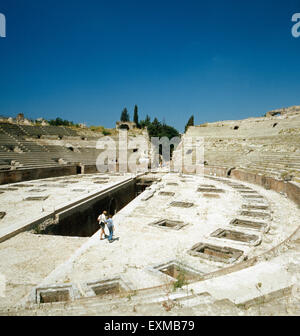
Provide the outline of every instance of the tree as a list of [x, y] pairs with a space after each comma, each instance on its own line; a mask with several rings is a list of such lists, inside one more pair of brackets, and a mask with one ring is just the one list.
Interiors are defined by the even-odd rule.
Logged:
[[150, 115], [146, 115], [146, 116], [145, 120], [141, 120], [140, 123], [140, 128], [150, 127], [148, 126], [151, 124], [151, 120], [149, 116]]
[[146, 115], [146, 119], [145, 120], [147, 124], [150, 124], [151, 122], [150, 116], [148, 115]]
[[53, 119], [48, 121], [51, 126], [72, 126], [75, 124], [72, 121], [64, 120], [59, 117], [57, 117], [54, 121]]
[[160, 123], [156, 117], [151, 124], [148, 126], [148, 131], [150, 138], [153, 137], [157, 137], [161, 138], [162, 137], [166, 137], [170, 139], [177, 136], [179, 137], [180, 135], [178, 131], [174, 128], [173, 127], [166, 124], [167, 123], [162, 124], [161, 121]]
[[194, 126], [194, 116], [192, 115], [189, 119], [185, 127], [185, 132], [186, 132], [189, 126]]
[[148, 126], [148, 131], [150, 138], [153, 137], [161, 137], [161, 133], [162, 127], [161, 123], [159, 122], [157, 118], [154, 118], [153, 122]]
[[138, 107], [136, 104], [134, 107], [134, 115], [133, 120], [138, 128], [140, 128], [139, 122], [138, 111]]
[[[175, 137], [180, 137], [180, 134], [174, 127], [167, 125], [164, 120], [163, 123], [159, 122], [157, 118], [155, 118], [152, 123], [148, 126], [148, 132], [150, 139], [153, 137], [157, 137], [159, 138], [166, 137], [170, 140]], [[174, 145], [171, 145], [169, 154], [168, 155], [170, 154], [171, 158], [174, 149]], [[159, 154], [168, 154], [166, 153], [162, 153], [162, 147], [160, 144], [159, 149]]]
[[161, 135], [160, 135], [161, 137], [165, 136], [169, 138], [170, 139], [172, 139], [174, 137], [180, 137], [180, 135], [178, 131], [173, 127], [165, 124], [163, 127]]
[[122, 112], [121, 115], [120, 121], [121, 120], [123, 122], [129, 122], [130, 120], [128, 112], [126, 107], [125, 107]]

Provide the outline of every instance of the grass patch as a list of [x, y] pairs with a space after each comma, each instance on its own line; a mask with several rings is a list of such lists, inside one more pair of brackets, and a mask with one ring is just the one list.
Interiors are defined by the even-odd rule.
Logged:
[[185, 271], [179, 268], [177, 270], [178, 272], [178, 276], [177, 274], [176, 280], [173, 284], [173, 287], [174, 291], [179, 288], [181, 288], [185, 285], [187, 284], [186, 276], [185, 275]]

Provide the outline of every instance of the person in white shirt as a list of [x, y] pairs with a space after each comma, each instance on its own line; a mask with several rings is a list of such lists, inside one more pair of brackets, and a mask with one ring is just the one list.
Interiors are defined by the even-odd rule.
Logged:
[[100, 240], [103, 240], [103, 235], [106, 236], [104, 230], [107, 218], [106, 219], [107, 211], [104, 210], [102, 214], [100, 214], [97, 220], [99, 222], [100, 228]]

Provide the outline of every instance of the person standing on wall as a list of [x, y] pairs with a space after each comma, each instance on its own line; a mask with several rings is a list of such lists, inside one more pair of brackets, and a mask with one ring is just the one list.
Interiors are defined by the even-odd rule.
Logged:
[[104, 210], [102, 214], [100, 214], [97, 220], [99, 222], [100, 228], [100, 240], [103, 240], [103, 234], [106, 238], [105, 232], [104, 230], [107, 219], [106, 220], [107, 211]]

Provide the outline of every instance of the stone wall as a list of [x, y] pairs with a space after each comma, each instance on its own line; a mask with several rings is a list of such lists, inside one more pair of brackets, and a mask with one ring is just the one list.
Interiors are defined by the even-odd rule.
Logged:
[[136, 123], [134, 122], [125, 122], [119, 121], [117, 122], [116, 123], [116, 129], [122, 129], [122, 126], [124, 129], [124, 127], [128, 130], [132, 130], [136, 128]]
[[[274, 191], [286, 194], [287, 197], [300, 206], [300, 183], [281, 181], [283, 180], [278, 180], [272, 177], [265, 176], [261, 174], [241, 169], [232, 169], [230, 176], [232, 178], [243, 181], [259, 185], [263, 187], [268, 190], [274, 190]], [[228, 168], [224, 167], [215, 167], [205, 167], [204, 171], [206, 175], [209, 175], [223, 177], [228, 177]]]
[[240, 120], [221, 121], [194, 126], [189, 127], [185, 136], [190, 137], [227, 138], [251, 138], [271, 136], [274, 137], [293, 131], [299, 134], [298, 130], [300, 129], [300, 112], [293, 114], [287, 114], [275, 116], [270, 115], [267, 117], [251, 118]]
[[81, 173], [83, 174], [87, 174], [98, 173], [98, 171], [96, 165], [81, 165]]
[[270, 111], [266, 113], [266, 117], [269, 117], [277, 115], [284, 115], [290, 113], [290, 114], [295, 113], [300, 113], [300, 106], [290, 106], [292, 107], [278, 109]]
[[71, 175], [76, 175], [77, 171], [77, 166], [72, 165], [68, 166], [55, 167], [39, 168], [33, 168], [13, 170], [0, 172], [0, 185], [3, 184], [13, 183], [32, 180], [41, 179], [51, 177], [55, 177]]
[[105, 210], [113, 215], [136, 197], [136, 182], [134, 178], [123, 184], [123, 183], [119, 186], [114, 187], [109, 190], [101, 192], [98, 196], [91, 198], [61, 212], [56, 215], [57, 223], [53, 225], [48, 226], [44, 233], [58, 235], [79, 236], [88, 237], [95, 233], [99, 228], [97, 217]]
[[252, 183], [257, 184], [269, 190], [274, 190], [274, 191], [286, 194], [288, 198], [295, 202], [296, 204], [300, 206], [300, 183], [282, 181], [271, 177], [267, 177], [261, 174], [236, 169], [232, 171], [232, 177], [238, 179], [242, 181], [246, 181]]
[[[187, 131], [183, 136], [181, 142], [173, 154], [173, 161], [180, 154], [183, 147], [185, 156], [190, 155], [191, 161], [195, 166], [196, 160], [196, 148], [200, 149], [202, 142], [204, 154], [203, 160], [205, 164], [211, 167], [226, 167], [229, 177], [231, 168], [246, 169], [260, 177], [259, 174], [287, 181], [292, 180], [295, 182], [300, 182], [300, 110], [298, 106], [277, 110], [285, 112], [278, 115], [271, 115], [268, 117], [250, 118], [242, 120], [222, 121], [194, 126], [189, 127]], [[265, 183], [271, 183], [268, 179]]]

